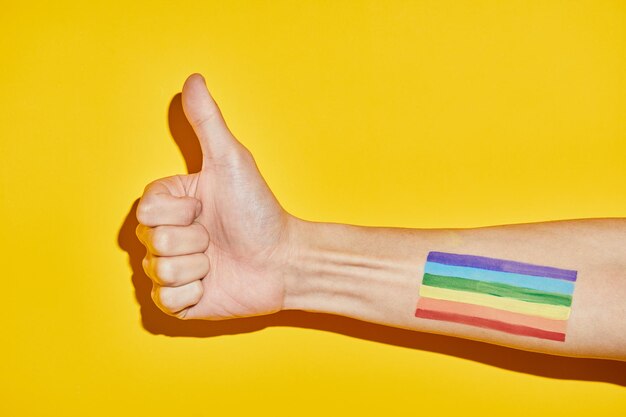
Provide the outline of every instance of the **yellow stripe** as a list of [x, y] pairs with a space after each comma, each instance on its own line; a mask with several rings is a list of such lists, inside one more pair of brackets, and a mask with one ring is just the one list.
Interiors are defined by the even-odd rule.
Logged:
[[518, 313], [559, 320], [565, 320], [569, 318], [570, 311], [570, 307], [535, 303], [517, 300], [516, 299], [469, 292], [459, 291], [422, 285], [420, 289], [420, 295], [424, 297], [461, 302], [475, 304]]

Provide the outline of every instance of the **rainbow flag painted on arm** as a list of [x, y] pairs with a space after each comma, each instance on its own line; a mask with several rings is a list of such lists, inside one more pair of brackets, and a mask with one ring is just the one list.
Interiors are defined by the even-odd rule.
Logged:
[[427, 258], [415, 316], [420, 318], [447, 321], [496, 330], [514, 334], [565, 342], [565, 331], [571, 308], [574, 286], [577, 276], [576, 271], [494, 258], [431, 251]]

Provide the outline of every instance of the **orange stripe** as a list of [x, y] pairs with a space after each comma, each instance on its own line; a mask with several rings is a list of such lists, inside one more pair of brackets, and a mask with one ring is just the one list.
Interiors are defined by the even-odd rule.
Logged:
[[418, 302], [418, 309], [430, 310], [440, 312], [459, 314], [481, 318], [501, 321], [513, 324], [531, 327], [554, 332], [565, 333], [567, 320], [555, 320], [542, 317], [532, 316], [484, 306], [459, 302], [421, 297]]

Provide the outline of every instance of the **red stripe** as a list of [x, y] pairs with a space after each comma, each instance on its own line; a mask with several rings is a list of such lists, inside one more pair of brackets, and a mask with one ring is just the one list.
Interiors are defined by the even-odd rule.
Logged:
[[512, 334], [528, 336], [558, 341], [565, 341], [565, 333], [554, 332], [526, 326], [507, 323], [501, 321], [475, 317], [459, 314], [426, 310], [418, 308], [414, 316], [421, 318], [439, 320], [464, 324], [507, 332]]

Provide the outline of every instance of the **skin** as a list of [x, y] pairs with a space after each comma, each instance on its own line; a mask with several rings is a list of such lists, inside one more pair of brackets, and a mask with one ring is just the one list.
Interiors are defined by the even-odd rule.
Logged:
[[[137, 235], [148, 250], [142, 266], [153, 281], [152, 299], [165, 313], [183, 319], [218, 320], [269, 314], [285, 309], [296, 309], [337, 314], [405, 329], [450, 335], [522, 349], [559, 355], [626, 360], [626, 219], [589, 219], [463, 229], [414, 229], [365, 227], [331, 223], [310, 222], [291, 215], [282, 208], [261, 175], [250, 152], [230, 132], [201, 75], [193, 73], [185, 82], [182, 93], [183, 109], [200, 142], [203, 156], [202, 170], [198, 173], [167, 177], [148, 184], [137, 208]], [[459, 324], [414, 317], [426, 256], [430, 250], [478, 255], [577, 270], [578, 274], [565, 342], [551, 341]]]

